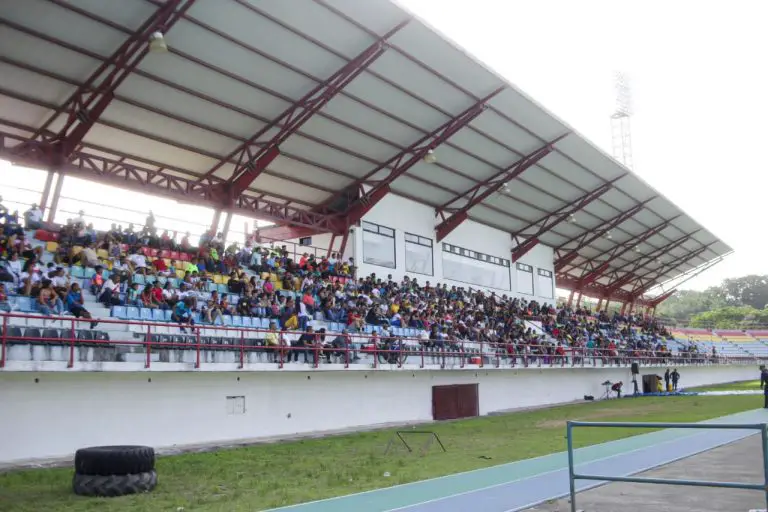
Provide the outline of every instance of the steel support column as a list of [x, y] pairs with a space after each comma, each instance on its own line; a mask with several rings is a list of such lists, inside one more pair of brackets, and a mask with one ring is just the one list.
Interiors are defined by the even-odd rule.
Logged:
[[327, 252], [327, 257], [330, 258], [333, 252], [333, 247], [337, 236], [336, 234], [332, 234], [330, 240]]
[[[517, 246], [512, 252], [512, 261], [517, 261], [539, 243], [539, 238], [544, 234], [565, 220], [571, 215], [587, 206], [611, 189], [614, 183], [624, 176], [624, 175], [606, 182], [596, 189], [577, 199], [568, 203], [560, 208], [554, 213], [532, 223], [513, 235], [513, 240], [517, 242]], [[534, 234], [526, 235], [526, 231], [540, 226]], [[520, 238], [524, 241], [519, 242]]]
[[232, 217], [232, 212], [227, 211], [225, 217], [223, 231], [222, 230], [223, 235], [223, 239], [226, 245], [226, 243], [228, 236], [230, 228]]
[[[166, 33], [183, 15], [196, 0], [166, 0], [144, 23], [136, 32], [132, 34], [108, 59], [101, 63], [86, 81], [43, 123], [30, 140], [14, 148], [17, 157], [30, 158], [33, 153], [40, 152], [35, 159], [41, 162], [46, 162], [47, 169], [56, 169], [66, 163], [92, 127], [97, 122], [112, 100], [116, 90], [138, 65], [148, 52], [148, 43], [152, 34], [156, 32]], [[46, 131], [64, 112], [67, 116], [64, 125], [52, 139], [46, 139], [45, 135]]]
[[625, 316], [626, 311], [627, 307], [627, 302], [623, 302], [622, 305], [620, 312], [621, 317], [622, 316]]
[[[477, 184], [468, 191], [452, 199], [441, 206], [436, 213], [444, 217], [444, 212], [449, 212], [450, 216], [446, 218], [435, 228], [437, 242], [441, 241], [467, 218], [469, 210], [481, 203], [490, 196], [495, 193], [506, 184], [519, 176], [526, 170], [535, 165], [554, 150], [554, 145], [571, 133], [567, 132], [548, 143], [544, 146], [525, 156], [488, 179]], [[468, 200], [463, 206], [451, 209], [450, 205], [464, 198]]]
[[47, 223], [53, 223], [55, 218], [56, 213], [58, 208], [58, 203], [61, 196], [61, 193], [64, 182], [65, 177], [63, 173], [58, 173], [56, 184], [55, 184], [50, 207], [47, 213]]
[[603, 300], [601, 297], [598, 301], [596, 308], [597, 313], [598, 312], [600, 311], [602, 307]]
[[611, 300], [610, 299], [606, 299], [604, 309], [605, 312], [608, 312], [609, 306], [611, 302]]
[[576, 301], [576, 307], [577, 309], [581, 306], [583, 293], [581, 289], [580, 291], [579, 289]]
[[215, 208], [212, 220], [210, 231], [211, 237], [215, 237], [218, 232], [219, 224], [220, 224], [221, 210]]
[[[215, 195], [225, 206], [231, 204], [235, 197], [244, 192], [250, 185], [280, 153], [280, 146], [350, 83], [382, 55], [390, 46], [385, 42], [409, 23], [409, 19], [399, 24], [332, 75], [290, 106], [277, 117], [261, 128], [251, 137], [210, 169], [197, 182], [212, 187]], [[230, 178], [225, 183], [211, 183], [209, 178], [226, 164], [236, 162]]]
[[40, 210], [44, 213], [46, 209], [51, 191], [53, 179], [54, 179], [54, 172], [48, 170], [46, 178], [39, 205]]
[[[342, 236], [341, 244], [339, 250], [339, 257], [342, 261], [345, 259], [344, 255], [348, 241], [348, 239], [350, 231], [348, 229]], [[356, 260], [355, 263], [357, 264]]]
[[567, 307], [570, 308], [572, 307], [573, 300], [575, 292], [575, 290], [571, 290], [569, 294], [568, 300], [567, 303]]

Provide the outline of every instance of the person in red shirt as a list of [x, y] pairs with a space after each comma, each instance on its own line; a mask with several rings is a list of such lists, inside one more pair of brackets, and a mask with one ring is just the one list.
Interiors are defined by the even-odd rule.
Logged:
[[161, 309], [167, 309], [167, 305], [165, 301], [163, 296], [163, 292], [159, 281], [155, 281], [152, 287], [151, 292], [155, 302], [159, 305]]

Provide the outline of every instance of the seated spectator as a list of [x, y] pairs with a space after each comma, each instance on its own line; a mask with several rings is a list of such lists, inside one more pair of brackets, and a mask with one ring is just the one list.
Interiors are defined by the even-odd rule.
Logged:
[[151, 273], [151, 269], [147, 265], [147, 263], [145, 255], [138, 251], [132, 250], [130, 254], [127, 259], [130, 264], [131, 264], [133, 272], [139, 274], [146, 275]]
[[129, 306], [141, 307], [142, 303], [140, 297], [139, 284], [134, 282], [130, 284], [126, 293], [125, 304]]
[[122, 303], [120, 296], [120, 276], [112, 274], [106, 281], [101, 288], [100, 294], [97, 299], [107, 307], [110, 307], [114, 305], [121, 305]]
[[63, 302], [53, 288], [52, 283], [49, 279], [44, 279], [37, 298], [38, 304], [38, 309], [43, 316], [52, 316], [53, 314], [60, 315], [64, 312], [64, 307]]
[[[77, 283], [73, 283], [68, 292], [66, 298], [67, 309], [77, 318], [81, 318], [92, 319], [91, 314], [85, 309], [82, 294], [80, 287]], [[98, 321], [93, 321], [89, 324], [91, 329], [95, 328], [98, 324]]]
[[75, 256], [71, 256], [70, 261], [76, 262], [79, 261], [83, 267], [95, 268], [97, 266], [101, 263], [99, 259], [94, 246], [89, 243]]
[[186, 329], [185, 326], [194, 326], [194, 321], [192, 315], [192, 302], [190, 298], [186, 298], [177, 302], [173, 309], [171, 318], [173, 322], [179, 323], [181, 332], [186, 333]]
[[8, 301], [8, 297], [6, 291], [5, 284], [0, 281], [0, 311], [5, 312], [11, 312], [12, 309]]
[[157, 301], [151, 285], [147, 284], [142, 290], [140, 296], [140, 306], [146, 308], [155, 309], [160, 307], [161, 302]]

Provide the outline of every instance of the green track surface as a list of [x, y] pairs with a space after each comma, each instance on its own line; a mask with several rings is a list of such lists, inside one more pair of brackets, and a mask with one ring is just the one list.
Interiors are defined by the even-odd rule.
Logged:
[[[49, 469], [27, 470], [0, 474], [0, 511], [29, 512], [129, 511], [134, 512], [255, 511], [359, 492], [489, 467], [536, 457], [541, 459], [436, 481], [440, 490], [430, 482], [399, 489], [396, 493], [410, 499], [445, 491], [446, 483], [450, 484], [449, 492], [455, 492], [457, 486], [486, 486], [513, 478], [519, 472], [527, 474], [562, 467], [561, 453], [565, 448], [564, 429], [566, 420], [599, 421], [699, 422], [761, 407], [761, 397], [747, 396], [640, 398], [589, 403], [430, 425], [423, 428], [435, 431], [447, 448], [447, 453], [439, 453], [433, 445], [428, 455], [410, 454], [402, 448], [384, 456], [384, 450], [394, 431], [389, 430], [257, 446], [206, 453], [163, 457], [158, 460], [159, 486], [150, 494], [108, 499], [81, 498], [70, 493], [72, 469]], [[576, 446], [583, 447], [646, 433], [641, 429], [584, 429], [577, 435]], [[616, 453], [617, 447], [609, 443], [578, 453], [587, 460]], [[649, 436], [622, 442], [620, 452], [639, 448]], [[326, 508], [313, 506], [311, 510], [343, 510], [332, 503]], [[653, 436], [678, 435], [671, 431], [662, 431]]]

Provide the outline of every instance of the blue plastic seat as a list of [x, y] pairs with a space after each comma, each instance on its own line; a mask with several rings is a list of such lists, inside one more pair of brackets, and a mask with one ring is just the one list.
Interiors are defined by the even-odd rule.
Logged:
[[153, 314], [152, 309], [148, 308], [140, 308], [140, 319], [143, 320], [150, 320], [150, 322], [153, 318]]
[[252, 319], [251, 317], [238, 317], [241, 318], [242, 326], [247, 328], [251, 328], [253, 326]]
[[133, 278], [133, 282], [141, 285], [145, 284], [146, 280], [144, 275], [140, 274], [134, 274]]
[[162, 311], [164, 319], [167, 321], [171, 321], [172, 317], [172, 312], [169, 308], [169, 310]]
[[84, 278], [85, 276], [85, 270], [83, 267], [77, 266], [73, 266], [71, 267], [70, 268], [70, 276], [73, 278]]
[[111, 310], [111, 316], [117, 318], [122, 319], [126, 319], [127, 317], [127, 312], [126, 307], [122, 306], [113, 306]]
[[18, 309], [23, 312], [31, 312], [35, 310], [35, 307], [31, 297], [19, 296], [15, 299]]
[[[83, 273], [82, 277], [89, 279], [93, 277], [96, 273], [95, 269], [90, 267], [88, 268], [83, 269]], [[72, 269], [76, 268], [78, 267], [72, 267], [74, 268]]]
[[237, 316], [232, 316], [232, 321], [231, 325], [238, 327], [242, 327], [243, 325], [243, 317], [239, 316], [235, 315]]
[[156, 309], [152, 310], [152, 319], [155, 321], [164, 321], [165, 319], [164, 311], [160, 309]]
[[229, 315], [223, 315], [222, 318], [223, 324], [228, 326], [232, 326], [233, 324], [233, 317]]
[[138, 307], [128, 307], [126, 308], [127, 312], [127, 319], [132, 320], [139, 320], [140, 318], [140, 312]]

